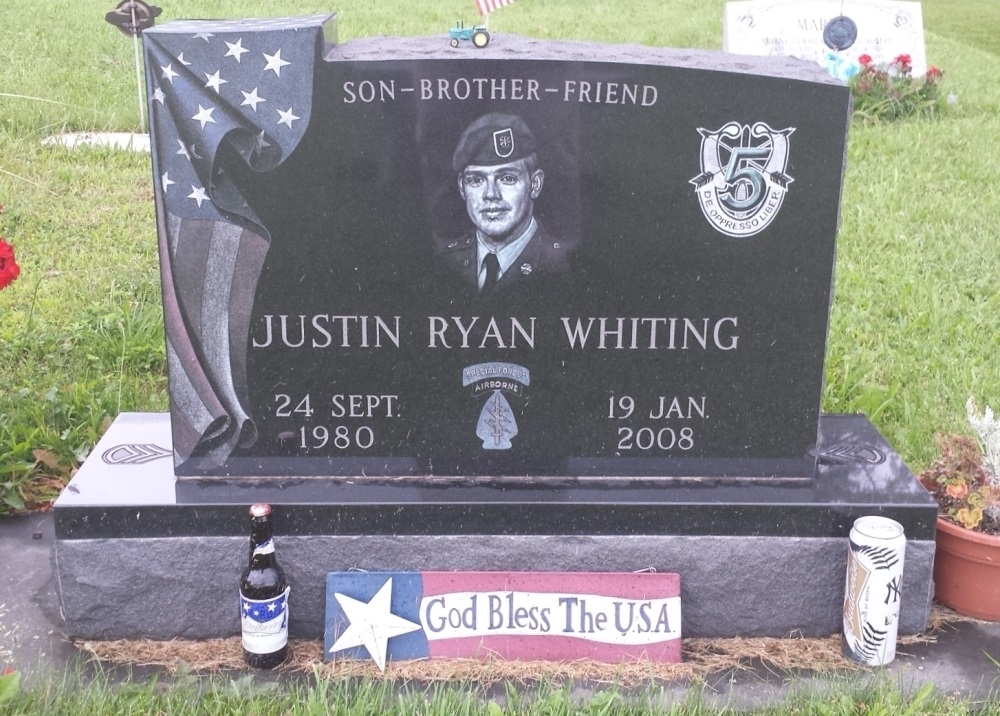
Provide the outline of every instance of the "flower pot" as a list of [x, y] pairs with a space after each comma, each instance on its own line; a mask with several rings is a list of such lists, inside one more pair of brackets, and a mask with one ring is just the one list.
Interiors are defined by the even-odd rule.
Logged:
[[962, 614], [990, 621], [1000, 621], [1000, 538], [973, 531], [939, 518], [937, 522], [936, 550], [934, 568], [935, 599]]

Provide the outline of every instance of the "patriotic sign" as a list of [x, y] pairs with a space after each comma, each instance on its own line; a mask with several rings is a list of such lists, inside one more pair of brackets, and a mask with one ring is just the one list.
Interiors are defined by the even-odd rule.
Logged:
[[668, 573], [386, 572], [333, 572], [328, 574], [324, 659], [372, 659], [384, 671], [386, 661], [433, 658], [498, 658], [512, 660], [568, 660], [585, 658], [606, 662], [641, 660], [679, 663], [681, 655], [681, 610], [679, 574]]
[[515, 0], [475, 0], [476, 7], [480, 15], [488, 15], [489, 13], [511, 4]]

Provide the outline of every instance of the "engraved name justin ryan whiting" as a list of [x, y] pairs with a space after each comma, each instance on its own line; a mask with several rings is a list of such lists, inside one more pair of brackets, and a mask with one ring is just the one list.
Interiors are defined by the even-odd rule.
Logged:
[[789, 137], [796, 128], [774, 130], [767, 123], [757, 122], [752, 125], [732, 121], [715, 131], [699, 128], [702, 137], [700, 157], [701, 173], [689, 181], [694, 185], [702, 212], [716, 230], [728, 236], [743, 238], [758, 234], [773, 221], [781, 207], [789, 184], [795, 180], [786, 174], [789, 151]]
[[530, 375], [528, 369], [518, 365], [502, 362], [492, 362], [469, 366], [462, 370], [463, 387], [472, 386], [472, 397], [477, 399], [485, 394], [489, 394], [481, 409], [476, 427], [476, 435], [483, 441], [482, 446], [484, 450], [506, 450], [512, 447], [511, 439], [518, 435], [519, 430], [513, 410], [504, 393], [520, 400], [524, 400], [524, 389], [530, 385]]

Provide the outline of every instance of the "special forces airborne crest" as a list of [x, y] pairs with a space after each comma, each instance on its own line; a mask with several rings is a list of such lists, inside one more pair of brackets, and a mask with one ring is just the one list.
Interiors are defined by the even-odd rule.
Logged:
[[488, 396], [480, 411], [475, 433], [482, 441], [482, 448], [488, 450], [506, 450], [512, 447], [511, 441], [519, 432], [514, 412], [506, 395], [523, 401], [525, 388], [530, 385], [530, 375], [528, 369], [514, 364], [501, 362], [494, 362], [472, 365], [462, 371], [463, 387], [472, 386], [472, 397], [478, 401], [484, 395]]
[[767, 123], [757, 122], [751, 126], [732, 121], [715, 131], [699, 128], [701, 136], [701, 173], [690, 181], [695, 187], [701, 209], [714, 228], [725, 235], [741, 238], [757, 234], [770, 224], [779, 212], [788, 186], [794, 180], [785, 173], [789, 151], [789, 137], [796, 129], [773, 130]]

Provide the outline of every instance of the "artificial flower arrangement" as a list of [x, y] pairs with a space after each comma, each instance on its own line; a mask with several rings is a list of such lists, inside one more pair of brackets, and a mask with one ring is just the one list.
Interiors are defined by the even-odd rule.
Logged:
[[900, 54], [888, 63], [875, 63], [870, 55], [862, 54], [855, 61], [835, 52], [828, 52], [822, 64], [831, 75], [848, 83], [854, 102], [854, 116], [869, 121], [890, 121], [910, 116], [932, 116], [946, 102], [952, 102], [952, 95], [947, 98], [942, 97], [940, 84], [944, 76], [943, 71], [932, 65], [923, 75], [913, 76], [912, 57], [907, 54]]
[[971, 397], [966, 406], [968, 419], [977, 434], [977, 438], [955, 435], [939, 438], [940, 458], [919, 476], [920, 481], [934, 495], [940, 506], [941, 516], [968, 529], [986, 534], [1000, 536], [1000, 423], [989, 406], [982, 415]]
[[[15, 257], [13, 248], [0, 234], [0, 290], [4, 289], [16, 280], [20, 273], [20, 268]], [[3, 205], [0, 203], [0, 214], [3, 214]]]

